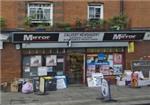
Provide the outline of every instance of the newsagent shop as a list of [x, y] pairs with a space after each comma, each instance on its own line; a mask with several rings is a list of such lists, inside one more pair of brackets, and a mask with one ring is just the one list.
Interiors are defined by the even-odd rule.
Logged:
[[37, 76], [47, 76], [64, 75], [67, 77], [68, 83], [73, 84], [79, 83], [84, 84], [88, 83], [86, 78], [91, 77], [92, 73], [102, 73], [106, 78], [111, 80], [112, 83], [115, 83], [115, 76], [123, 73], [123, 71], [126, 67], [126, 54], [127, 50], [134, 50], [134, 46], [135, 42], [143, 40], [145, 32], [12, 32], [12, 42], [16, 50], [20, 51], [17, 56], [20, 57], [20, 68], [18, 77], [25, 78], [31, 78]]

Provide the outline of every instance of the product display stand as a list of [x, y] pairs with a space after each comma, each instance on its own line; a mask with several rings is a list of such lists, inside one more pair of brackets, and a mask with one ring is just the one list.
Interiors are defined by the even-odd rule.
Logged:
[[104, 82], [102, 82], [101, 91], [101, 95], [102, 97], [96, 99], [101, 100], [104, 102], [117, 102], [117, 100], [112, 99], [111, 92], [110, 84], [109, 80], [108, 83], [105, 79], [101, 80]]
[[117, 102], [117, 100], [113, 99], [112, 98], [110, 85], [110, 82], [108, 80], [108, 85], [109, 93], [108, 98], [104, 99], [104, 102]]

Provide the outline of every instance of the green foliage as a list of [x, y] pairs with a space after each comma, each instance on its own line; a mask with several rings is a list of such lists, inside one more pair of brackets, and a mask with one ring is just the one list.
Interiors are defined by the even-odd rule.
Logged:
[[115, 30], [122, 30], [126, 28], [128, 23], [128, 17], [125, 15], [118, 15], [120, 16], [115, 16], [109, 20], [110, 29]]
[[77, 18], [75, 24], [77, 28], [83, 27], [82, 26], [81, 20]]
[[68, 27], [64, 28], [64, 31], [69, 32], [73, 31], [72, 30], [72, 28], [71, 27]]
[[87, 25], [93, 29], [95, 29], [97, 27], [103, 27], [106, 21], [102, 19], [97, 19], [99, 20], [89, 20], [87, 23]]
[[0, 28], [4, 28], [6, 25], [6, 20], [2, 17], [0, 17]]
[[42, 23], [38, 23], [37, 26], [37, 28], [45, 28], [46, 26], [46, 24]]
[[69, 23], [61, 22], [59, 23], [55, 23], [55, 27], [58, 28], [63, 28], [70, 27], [70, 24]]
[[27, 29], [28, 28], [30, 27], [32, 23], [31, 22], [31, 17], [25, 17], [24, 20], [24, 25]]
[[54, 26], [55, 30], [57, 30], [61, 29], [68, 32], [72, 31], [71, 25], [68, 23], [62, 22], [58, 22], [60, 23], [55, 23]]

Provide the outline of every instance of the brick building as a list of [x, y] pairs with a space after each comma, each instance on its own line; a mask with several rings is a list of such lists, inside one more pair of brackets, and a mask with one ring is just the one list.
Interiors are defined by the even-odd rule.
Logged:
[[[108, 61], [113, 62], [112, 67], [122, 69], [122, 73], [126, 69], [131, 69], [131, 63], [133, 60], [146, 59], [150, 59], [150, 47], [148, 46], [150, 43], [149, 33], [150, 27], [150, 1], [144, 1], [140, 0], [136, 1], [114, 0], [105, 0], [79, 0], [75, 1], [62, 0], [58, 1], [52, 0], [48, 0], [44, 1], [40, 0], [27, 0], [21, 1], [15, 0], [9, 1], [5, 0], [1, 0], [1, 16], [5, 21], [5, 27], [2, 26], [0, 43], [1, 47], [0, 51], [1, 53], [1, 82], [5, 81], [9, 81], [13, 79], [22, 77], [27, 78], [38, 75], [38, 67], [42, 66], [47, 67], [51, 70], [56, 72], [63, 71], [69, 76], [71, 83], [77, 83], [86, 82], [86, 78], [95, 67], [95, 73], [97, 68], [96, 64], [87, 64], [89, 58], [92, 59], [99, 58], [99, 55], [103, 55], [108, 58], [109, 57]], [[42, 32], [37, 32], [34, 28], [44, 23], [49, 28], [58, 26], [54, 24], [63, 23], [69, 23], [72, 27], [76, 27], [77, 21], [78, 19], [82, 23], [88, 20], [93, 19], [103, 19], [107, 21], [111, 18], [125, 13], [128, 17], [128, 25], [127, 29], [123, 30], [111, 31], [109, 29], [96, 31], [92, 30], [91, 32], [82, 31], [82, 30], [74, 32], [66, 33], [68, 32], [59, 32], [55, 29]], [[115, 33], [119, 35], [122, 34], [127, 35], [126, 39], [121, 39], [117, 36], [117, 40], [106, 36], [107, 34], [113, 37]], [[27, 31], [24, 23], [26, 16], [31, 18], [30, 27]], [[113, 56], [121, 56], [121, 61], [116, 63], [116, 67], [114, 66], [115, 62]], [[39, 60], [40, 64], [35, 65], [31, 62], [35, 60]], [[54, 64], [46, 64], [51, 59], [55, 59]], [[128, 50], [130, 43], [133, 50], [130, 54]], [[45, 40], [46, 36], [49, 38], [47, 34], [50, 34], [50, 37], [55, 37], [52, 39]], [[35, 35], [37, 35], [38, 40], [33, 40]], [[40, 38], [37, 34], [41, 35], [45, 35], [44, 38], [40, 36]], [[91, 37], [86, 38], [89, 35], [94, 35]], [[130, 35], [133, 36], [135, 37], [130, 39]], [[24, 34], [26, 34], [26, 41], [24, 40], [25, 38]], [[72, 35], [75, 39], [70, 39]], [[75, 35], [81, 36], [76, 38]], [[19, 37], [19, 35], [23, 37]]]

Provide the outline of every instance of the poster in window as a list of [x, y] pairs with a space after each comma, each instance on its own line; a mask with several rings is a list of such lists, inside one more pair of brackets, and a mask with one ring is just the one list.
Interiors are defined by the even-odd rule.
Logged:
[[113, 60], [108, 60], [110, 68], [111, 67], [113, 67]]
[[99, 72], [103, 74], [104, 75], [112, 75], [112, 73], [110, 69], [108, 68], [111, 66], [107, 65], [100, 65], [99, 70]]
[[92, 56], [88, 56], [87, 59], [87, 64], [89, 64], [93, 62], [94, 62], [94, 57]]
[[111, 54], [108, 55], [108, 60], [113, 60], [113, 55]]
[[103, 53], [99, 53], [98, 55], [98, 59], [101, 60], [105, 60], [106, 59], [106, 55]]
[[25, 67], [24, 70], [24, 72], [30, 72], [30, 67]]
[[41, 63], [42, 59], [41, 56], [31, 56], [30, 61], [30, 65], [32, 66], [36, 66], [34, 67], [38, 66], [41, 66], [42, 65], [42, 61]]
[[121, 74], [123, 72], [123, 68], [122, 65], [115, 65], [114, 64], [113, 69], [114, 74]]
[[122, 54], [118, 54], [116, 53], [114, 54], [113, 55], [113, 63], [116, 64], [122, 64]]
[[38, 76], [46, 76], [47, 74], [47, 67], [38, 67]]
[[59, 63], [63, 63], [64, 61], [64, 59], [62, 58], [58, 58], [57, 61]]
[[46, 66], [56, 66], [57, 64], [57, 56], [55, 55], [50, 55], [46, 57]]
[[47, 72], [53, 72], [53, 67], [47, 67]]
[[87, 67], [87, 76], [89, 77], [93, 74], [91, 73], [95, 73], [96, 66], [93, 64], [88, 64]]

